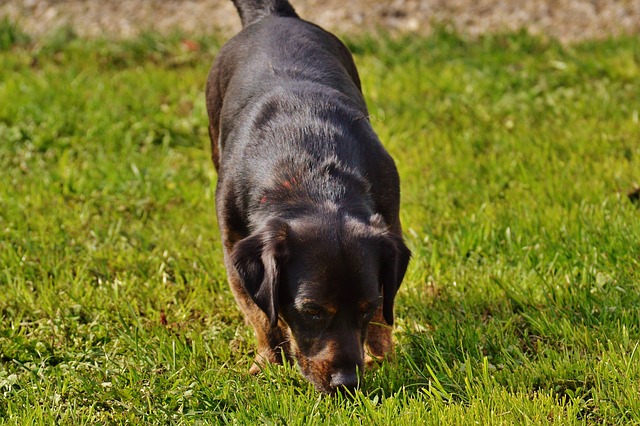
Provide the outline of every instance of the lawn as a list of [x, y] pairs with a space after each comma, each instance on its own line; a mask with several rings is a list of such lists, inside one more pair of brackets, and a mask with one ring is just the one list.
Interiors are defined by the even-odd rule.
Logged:
[[14, 24], [0, 20], [0, 424], [242, 424], [310, 425], [319, 424], [413, 425], [508, 424], [640, 424], [640, 206], [632, 193], [640, 183], [640, 50], [637, 38], [625, 37], [570, 46], [520, 33], [488, 36], [472, 41], [443, 30], [428, 38], [362, 37], [348, 40], [359, 67], [374, 126], [398, 165], [402, 181], [402, 217], [407, 242], [414, 255], [396, 303], [396, 357], [365, 375], [365, 387], [351, 398], [319, 395], [291, 365], [269, 368], [256, 377], [249, 375], [255, 340], [235, 305], [226, 281], [214, 209], [215, 172], [211, 163], [203, 92], [208, 69], [223, 39], [146, 34], [130, 41], [83, 40], [65, 28], [43, 40], [29, 40]]

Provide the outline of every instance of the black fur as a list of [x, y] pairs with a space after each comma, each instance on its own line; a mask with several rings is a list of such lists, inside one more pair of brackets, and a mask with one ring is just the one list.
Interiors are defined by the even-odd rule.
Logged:
[[348, 50], [336, 37], [317, 26], [299, 18], [286, 0], [234, 0], [245, 28], [220, 50], [208, 78], [207, 97], [213, 160], [218, 172], [216, 204], [230, 284], [241, 308], [254, 327], [262, 359], [277, 360], [276, 349], [281, 348], [297, 359], [304, 374], [320, 389], [328, 392], [340, 386], [353, 387], [357, 371], [363, 368], [365, 340], [373, 356], [381, 356], [392, 347], [390, 329], [369, 322], [393, 323], [393, 302], [408, 265], [410, 253], [403, 241], [398, 213], [400, 201], [399, 179], [394, 163], [372, 129], [356, 68]]

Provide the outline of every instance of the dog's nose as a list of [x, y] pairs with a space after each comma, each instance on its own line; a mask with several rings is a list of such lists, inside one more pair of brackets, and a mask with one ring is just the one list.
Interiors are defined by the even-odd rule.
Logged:
[[347, 391], [351, 392], [358, 388], [359, 384], [359, 378], [356, 370], [348, 370], [339, 370], [331, 375], [331, 379], [330, 384], [331, 388], [335, 391]]

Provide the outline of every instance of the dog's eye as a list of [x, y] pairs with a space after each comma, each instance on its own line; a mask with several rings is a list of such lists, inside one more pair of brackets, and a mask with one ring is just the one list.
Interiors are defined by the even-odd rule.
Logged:
[[306, 306], [301, 310], [302, 314], [306, 316], [308, 318], [314, 321], [318, 321], [322, 320], [325, 316], [325, 312], [324, 311], [321, 307], [317, 306]]
[[318, 318], [318, 320], [321, 316], [322, 312], [320, 309], [305, 309], [303, 312], [305, 315], [314, 319]]

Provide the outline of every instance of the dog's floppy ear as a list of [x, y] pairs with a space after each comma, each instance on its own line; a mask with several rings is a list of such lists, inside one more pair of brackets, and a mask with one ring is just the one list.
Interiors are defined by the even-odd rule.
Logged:
[[288, 231], [288, 225], [283, 221], [273, 218], [266, 226], [240, 241], [234, 247], [231, 254], [231, 259], [239, 275], [244, 287], [258, 307], [264, 311], [268, 318], [272, 327], [276, 326], [278, 319], [278, 296], [281, 265], [287, 259], [287, 252], [286, 239]]
[[374, 227], [379, 229], [384, 227], [385, 231], [380, 235], [381, 257], [381, 271], [380, 275], [383, 297], [383, 316], [388, 325], [393, 325], [394, 320], [393, 313], [394, 299], [406, 272], [411, 255], [411, 253], [403, 241], [402, 237], [387, 230], [381, 215], [374, 215], [371, 220], [371, 223]]

